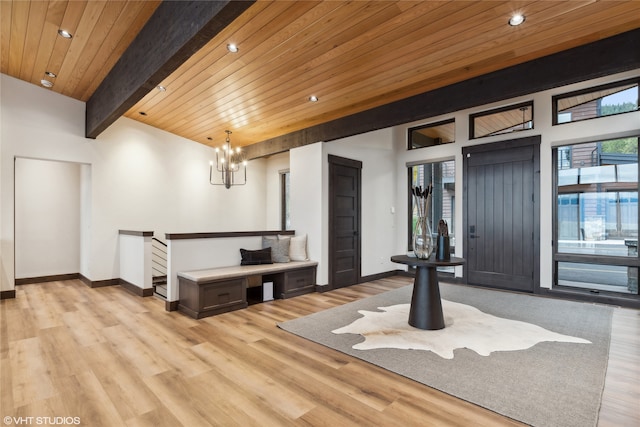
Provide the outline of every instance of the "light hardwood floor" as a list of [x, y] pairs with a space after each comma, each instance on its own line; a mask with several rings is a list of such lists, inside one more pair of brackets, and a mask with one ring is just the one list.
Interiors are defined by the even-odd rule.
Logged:
[[[194, 320], [176, 312], [165, 312], [163, 302], [154, 297], [140, 298], [118, 286], [92, 289], [76, 280], [17, 286], [15, 299], [0, 302], [0, 417], [78, 417], [82, 426], [279, 426], [294, 425], [317, 426], [516, 426], [520, 423], [348, 356], [280, 330], [275, 324], [409, 284], [411, 278], [393, 277], [343, 289], [254, 305], [246, 309], [200, 320]], [[611, 349], [600, 417], [599, 426], [640, 426], [640, 310], [616, 309], [614, 314]]]

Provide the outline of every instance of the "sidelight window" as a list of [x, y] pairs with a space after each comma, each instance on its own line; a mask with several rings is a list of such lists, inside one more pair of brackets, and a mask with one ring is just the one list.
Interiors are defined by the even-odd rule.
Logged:
[[637, 251], [639, 220], [638, 189], [638, 137], [563, 146], [553, 150], [556, 159], [555, 186], [556, 203], [554, 216], [555, 222], [554, 238], [555, 244], [555, 285], [585, 288], [595, 291], [608, 291], [637, 294], [637, 268], [639, 264]]
[[409, 187], [408, 191], [409, 197], [409, 225], [408, 248], [412, 251], [412, 236], [417, 220], [417, 210], [410, 192], [412, 186], [421, 186], [425, 188], [431, 183], [433, 184], [432, 201], [428, 216], [433, 234], [437, 232], [438, 224], [440, 219], [444, 219], [447, 223], [450, 238], [451, 250], [451, 254], [454, 255], [455, 251], [455, 162], [451, 160], [442, 162], [419, 164], [413, 165], [408, 168], [409, 179], [408, 181]]

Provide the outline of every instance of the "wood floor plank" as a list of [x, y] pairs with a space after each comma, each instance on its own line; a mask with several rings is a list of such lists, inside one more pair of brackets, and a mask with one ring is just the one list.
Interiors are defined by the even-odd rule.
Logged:
[[[221, 423], [229, 423], [231, 426], [231, 419], [224, 413], [219, 413], [216, 410], [215, 399], [220, 397], [224, 399], [224, 395], [211, 395], [205, 390], [191, 386], [191, 383], [174, 371], [168, 371], [157, 375], [143, 378], [144, 383], [150, 388], [168, 411], [179, 421], [181, 426], [208, 426], [225, 425]], [[209, 403], [205, 408], [201, 405], [197, 405], [198, 401], [204, 395]]]
[[599, 427], [614, 427], [627, 425], [626, 423], [640, 424], [640, 310], [618, 308], [614, 311], [609, 359], [602, 398], [599, 420]]
[[273, 381], [263, 364], [259, 372], [254, 369], [255, 364], [242, 358], [234, 357], [229, 355], [234, 342], [219, 336], [217, 337], [222, 346], [215, 346], [210, 343], [204, 343], [194, 347], [194, 352], [211, 365], [213, 370], [250, 394], [259, 396], [266, 401], [271, 403], [274, 410], [292, 419], [299, 417], [314, 406], [312, 402], [297, 395]]
[[16, 407], [23, 406], [36, 401], [52, 397], [57, 393], [47, 371], [53, 367], [47, 365], [39, 337], [34, 337], [20, 340], [10, 343], [9, 356], [9, 364], [11, 371], [11, 385], [13, 393], [13, 400]]
[[132, 332], [121, 325], [104, 328], [103, 333], [110, 343], [116, 348], [117, 352], [135, 368], [140, 377], [151, 376], [168, 371], [172, 368], [160, 356], [155, 349], [148, 347], [142, 342], [136, 338]]
[[81, 425], [87, 425], [99, 427], [109, 427], [123, 425], [124, 421], [119, 415], [117, 410], [105, 391], [100, 382], [93, 371], [88, 371], [81, 374], [63, 378], [58, 389], [59, 394], [64, 403], [66, 414], [70, 416], [79, 417]]
[[[83, 358], [79, 358], [80, 349], [67, 326], [59, 326], [61, 327], [50, 328], [40, 331], [39, 338], [40, 347], [42, 352], [42, 362], [46, 369], [46, 377], [51, 378], [56, 378], [79, 374], [89, 371], [90, 369]], [[63, 349], [66, 351], [59, 351]]]
[[[245, 309], [196, 321], [178, 312], [165, 312], [164, 302], [154, 297], [140, 298], [117, 286], [91, 289], [78, 280], [17, 286], [15, 299], [0, 301], [0, 408], [4, 416], [80, 416], [83, 425], [144, 427], [149, 426], [392, 426], [516, 426], [520, 423], [345, 354], [296, 336], [278, 328], [278, 323], [411, 284], [412, 278], [396, 276], [332, 291], [253, 305]], [[610, 354], [598, 427], [640, 426], [640, 310], [614, 309]]]
[[139, 378], [133, 364], [128, 360], [122, 357], [107, 343], [96, 344], [82, 349], [80, 354], [94, 373], [122, 419], [126, 420], [138, 417], [154, 411], [161, 406], [159, 401]]
[[161, 406], [154, 410], [133, 418], [126, 420], [126, 427], [173, 427], [181, 425], [180, 421], [169, 411], [163, 406]]

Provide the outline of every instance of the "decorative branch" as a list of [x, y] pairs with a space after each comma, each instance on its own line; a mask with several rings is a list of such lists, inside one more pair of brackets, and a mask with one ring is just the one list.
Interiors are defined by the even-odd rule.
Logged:
[[429, 212], [430, 208], [431, 200], [431, 195], [433, 190], [433, 186], [431, 183], [423, 190], [422, 186], [417, 187], [412, 185], [412, 192], [414, 200], [414, 203], [417, 209], [418, 217], [422, 218], [426, 218]]

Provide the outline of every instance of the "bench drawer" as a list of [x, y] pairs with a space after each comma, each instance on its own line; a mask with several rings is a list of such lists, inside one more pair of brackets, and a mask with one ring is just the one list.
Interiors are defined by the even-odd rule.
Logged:
[[231, 311], [247, 307], [246, 295], [247, 279], [243, 278], [228, 279], [203, 283], [196, 283], [187, 279], [179, 278], [179, 290], [180, 298], [178, 306], [178, 310], [183, 312], [194, 318], [201, 318]]
[[287, 298], [313, 292], [315, 291], [316, 279], [316, 266], [305, 268], [282, 272], [268, 277], [274, 282], [275, 292], [276, 298]]
[[200, 310], [208, 310], [219, 307], [243, 302], [245, 300], [246, 288], [244, 277], [239, 279], [235, 279], [201, 285], [201, 291]]
[[315, 285], [315, 273], [314, 269], [303, 269], [284, 273], [284, 292], [295, 290], [306, 287]]

